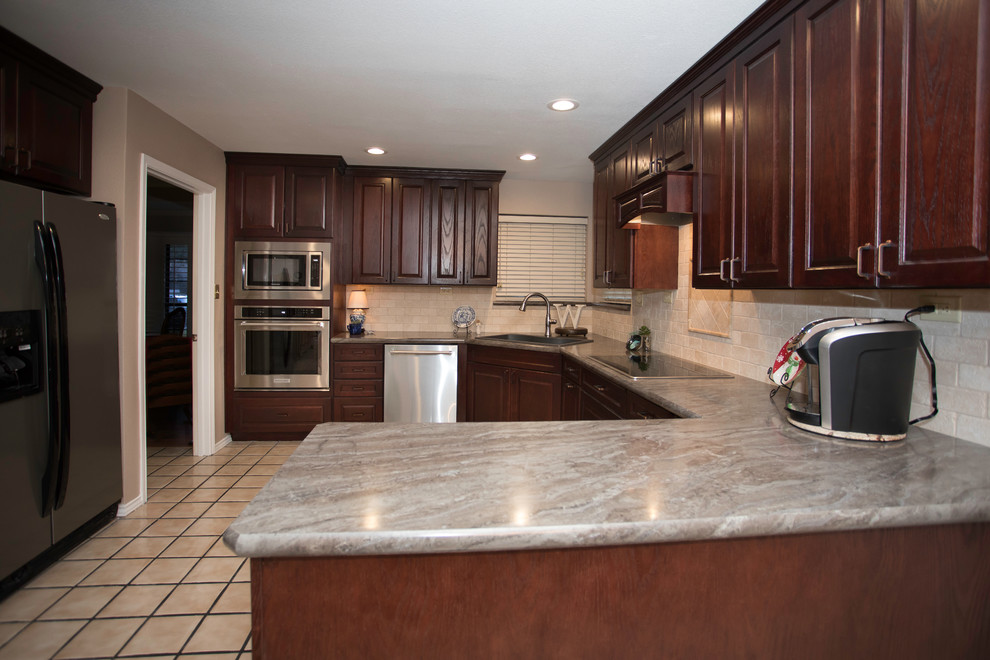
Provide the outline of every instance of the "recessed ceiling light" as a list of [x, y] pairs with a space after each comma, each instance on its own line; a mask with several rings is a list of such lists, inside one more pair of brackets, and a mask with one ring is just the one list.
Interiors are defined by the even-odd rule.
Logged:
[[549, 108], [556, 111], [563, 112], [574, 110], [579, 104], [575, 101], [571, 99], [557, 99], [548, 104]]
[[532, 161], [537, 159], [537, 155], [530, 153], [526, 153], [519, 156], [519, 159], [525, 161]]
[[377, 147], [371, 147], [366, 150], [368, 154], [377, 155], [382, 155], [386, 153], [384, 149]]

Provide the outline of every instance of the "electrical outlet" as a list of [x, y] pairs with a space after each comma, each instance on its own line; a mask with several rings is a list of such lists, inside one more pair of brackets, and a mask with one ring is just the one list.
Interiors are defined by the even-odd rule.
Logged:
[[452, 288], [450, 287], [440, 287], [439, 291], [439, 295], [444, 296], [451, 296], [452, 294]]
[[918, 316], [922, 320], [955, 323], [961, 323], [961, 297], [957, 296], [927, 296], [921, 298], [921, 305], [935, 305], [935, 312], [930, 314], [925, 314]]
[[643, 304], [644, 299], [643, 294], [642, 292], [637, 292], [636, 291], [634, 301], [635, 299], [635, 304], [642, 306]]

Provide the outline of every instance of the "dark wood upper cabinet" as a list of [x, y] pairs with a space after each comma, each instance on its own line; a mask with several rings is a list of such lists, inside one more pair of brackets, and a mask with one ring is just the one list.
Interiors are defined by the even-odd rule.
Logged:
[[595, 259], [594, 287], [631, 287], [633, 233], [619, 228], [618, 205], [615, 201], [615, 196], [631, 187], [633, 166], [632, 147], [627, 143], [609, 154], [601, 168], [596, 168], [594, 212], [593, 222], [594, 226]]
[[375, 284], [495, 285], [497, 280], [498, 187], [502, 172], [448, 170], [355, 168], [352, 205], [353, 210], [351, 282]]
[[757, 287], [786, 287], [790, 284], [791, 222], [790, 192], [791, 80], [793, 23], [788, 19], [767, 33], [695, 90], [696, 176], [693, 285], [698, 288]]
[[356, 177], [354, 178], [353, 199], [353, 226], [351, 252], [352, 264], [352, 282], [357, 283], [380, 284], [389, 283], [391, 274], [392, 234], [392, 179], [388, 177]]
[[399, 284], [424, 284], [429, 282], [429, 257], [431, 198], [431, 183], [428, 179], [414, 178], [394, 178], [392, 182], [392, 210], [391, 273], [389, 281]]
[[882, 286], [990, 286], [990, 99], [990, 4], [984, 0], [957, 0], [938, 2], [915, 0], [887, 0], [884, 4], [883, 104], [882, 109], [881, 225], [876, 262], [877, 282]]
[[228, 164], [228, 197], [229, 221], [233, 236], [247, 238], [256, 237], [261, 238], [282, 236], [283, 226], [284, 178], [284, 167], [276, 165]]
[[682, 99], [667, 107], [663, 112], [658, 120], [657, 135], [658, 149], [657, 156], [657, 170], [668, 172], [691, 168], [694, 164], [693, 153], [693, 134], [694, 118], [692, 112], [692, 96], [689, 94]]
[[[876, 0], [813, 0], [799, 8], [795, 15], [794, 174], [794, 286], [846, 288], [872, 286], [879, 205], [877, 178], [880, 132], [878, 117], [880, 93], [880, 3]], [[863, 279], [857, 268], [869, 268], [870, 277]]]
[[733, 158], [733, 148], [735, 80], [735, 63], [730, 63], [700, 85], [694, 92], [695, 132], [695, 197], [693, 284], [696, 288], [725, 288], [730, 285], [727, 273], [727, 265], [732, 246]]
[[[659, 124], [657, 120], [653, 120], [633, 136], [631, 146], [632, 170], [631, 185], [635, 185], [647, 179], [659, 171], [657, 160], [660, 151]], [[624, 191], [616, 191], [620, 193]]]
[[727, 270], [731, 284], [749, 287], [785, 287], [790, 285], [791, 265], [791, 167], [792, 52], [793, 22], [788, 18], [749, 47], [737, 58], [735, 106], [735, 167], [733, 247]]
[[340, 183], [335, 169], [312, 167], [287, 167], [285, 178], [285, 237], [312, 237], [333, 238], [333, 223], [334, 201], [337, 196], [336, 186]]
[[464, 285], [495, 286], [497, 281], [498, 209], [499, 181], [472, 180], [467, 181], [467, 200], [465, 226], [465, 264]]
[[464, 271], [466, 183], [462, 180], [438, 180], [433, 182], [430, 245], [431, 256], [430, 263], [430, 284], [462, 284]]
[[57, 191], [87, 195], [91, 192], [92, 127], [93, 105], [102, 86], [76, 72], [18, 37], [0, 28], [0, 137], [2, 141], [0, 157], [0, 174], [27, 184]]
[[231, 237], [264, 239], [297, 238], [329, 240], [333, 238], [334, 218], [340, 195], [341, 160], [334, 156], [307, 156], [229, 152], [227, 156], [228, 225]]

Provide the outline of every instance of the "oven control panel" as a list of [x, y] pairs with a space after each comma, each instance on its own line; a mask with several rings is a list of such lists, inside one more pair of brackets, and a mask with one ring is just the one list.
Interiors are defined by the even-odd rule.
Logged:
[[235, 317], [241, 319], [306, 319], [323, 320], [329, 317], [327, 307], [265, 306], [235, 306]]

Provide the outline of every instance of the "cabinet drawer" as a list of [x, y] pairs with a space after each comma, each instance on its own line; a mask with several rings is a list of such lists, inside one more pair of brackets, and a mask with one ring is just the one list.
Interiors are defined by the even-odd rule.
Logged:
[[622, 419], [622, 415], [616, 410], [602, 403], [587, 391], [587, 390], [581, 391], [580, 400], [579, 420], [605, 420]]
[[559, 374], [562, 360], [561, 354], [557, 352], [551, 352], [473, 345], [468, 345], [468, 362], [477, 362], [501, 366], [515, 367]]
[[333, 391], [334, 397], [383, 397], [384, 384], [382, 380], [339, 380], [334, 383]]
[[333, 379], [382, 379], [384, 374], [384, 366], [383, 362], [340, 362], [335, 360], [333, 366]]
[[627, 390], [622, 386], [585, 368], [582, 372], [582, 387], [590, 396], [615, 412], [617, 416], [621, 417], [625, 409]]
[[322, 402], [315, 400], [310, 403], [285, 403], [276, 401], [266, 402], [253, 400], [242, 402], [238, 407], [239, 426], [240, 430], [250, 432], [291, 431], [310, 431], [314, 425], [330, 420], [325, 418], [325, 409]]
[[334, 360], [345, 361], [365, 361], [382, 360], [384, 355], [384, 348], [383, 344], [338, 344], [333, 344], [333, 356]]
[[381, 422], [383, 418], [383, 399], [370, 397], [355, 397], [353, 398], [335, 398], [333, 405], [333, 416], [335, 422]]
[[581, 373], [581, 367], [575, 362], [566, 358], [563, 360], [562, 371], [565, 378], [575, 381], [580, 383]]
[[628, 392], [628, 417], [631, 419], [675, 419], [680, 417], [663, 407], [632, 392]]

